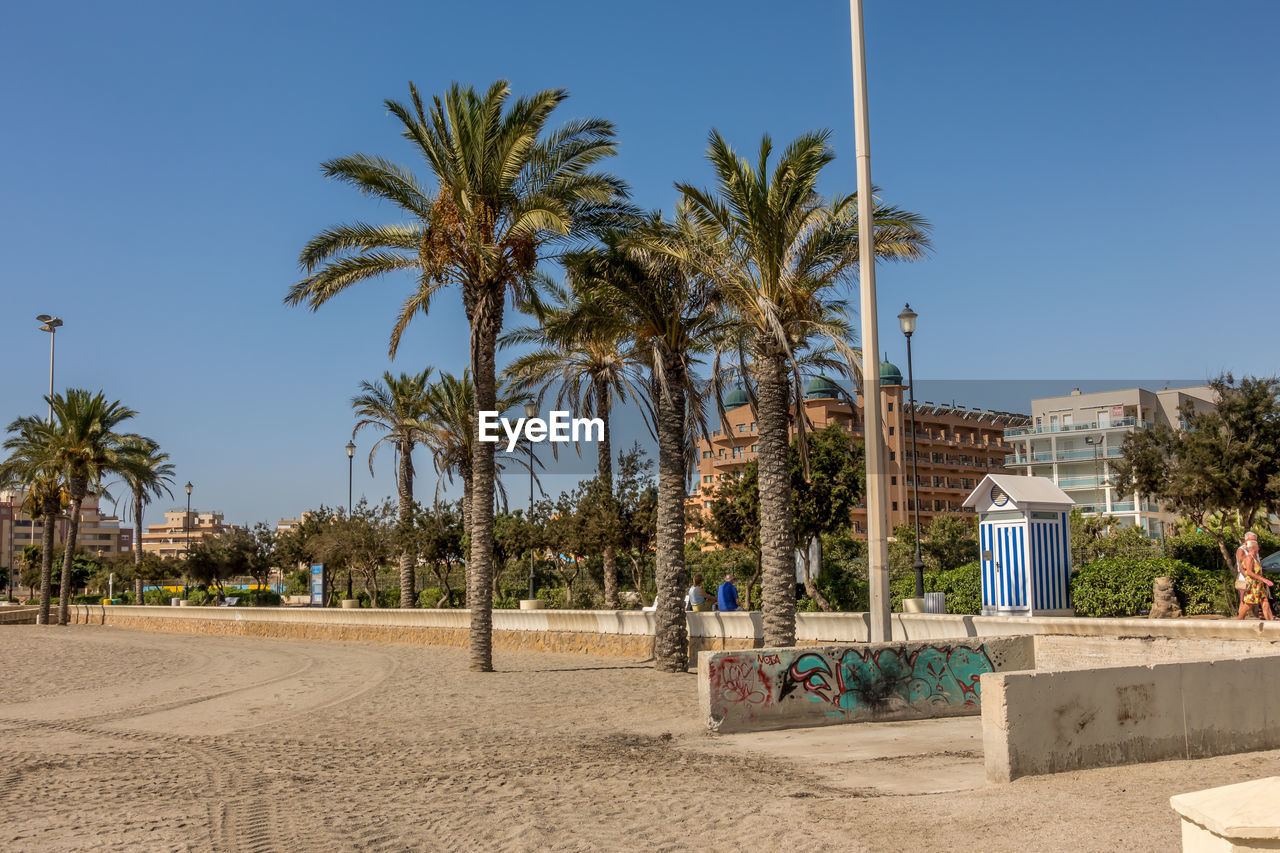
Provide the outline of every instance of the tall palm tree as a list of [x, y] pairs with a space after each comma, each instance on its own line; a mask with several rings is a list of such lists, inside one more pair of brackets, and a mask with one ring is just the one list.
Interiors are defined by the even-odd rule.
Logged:
[[37, 519], [42, 523], [40, 601], [37, 619], [38, 624], [49, 624], [51, 604], [51, 578], [57, 518], [61, 518], [66, 499], [62, 470], [54, 454], [53, 427], [38, 417], [27, 416], [15, 419], [8, 427], [10, 435], [2, 447], [10, 454], [0, 465], [0, 488], [22, 488], [25, 492], [24, 509], [34, 523]]
[[[370, 474], [373, 475], [373, 460], [380, 446], [385, 442], [393, 446], [396, 457], [396, 483], [398, 499], [398, 522], [402, 531], [412, 524], [414, 467], [411, 453], [420, 439], [419, 422], [428, 410], [428, 386], [433, 369], [429, 367], [415, 375], [402, 373], [398, 378], [387, 371], [379, 382], [361, 382], [359, 393], [351, 401], [358, 419], [353, 431], [353, 438], [366, 425], [385, 433], [371, 448], [368, 459]], [[400, 553], [400, 608], [415, 607], [414, 576], [416, 556], [406, 543]]]
[[62, 565], [59, 605], [60, 624], [67, 624], [71, 594], [71, 570], [76, 549], [81, 507], [88, 494], [99, 492], [105, 475], [120, 470], [122, 435], [115, 431], [119, 425], [135, 416], [136, 412], [117, 401], [108, 401], [102, 393], [72, 388], [61, 394], [54, 394], [50, 400], [53, 412], [52, 453], [64, 475], [69, 505], [66, 545]]
[[655, 604], [655, 667], [666, 672], [684, 672], [688, 665], [687, 627], [682, 595], [687, 583], [684, 550], [686, 482], [695, 446], [693, 437], [702, 421], [703, 391], [692, 370], [698, 354], [707, 350], [722, 328], [722, 319], [711, 288], [685, 266], [674, 262], [668, 248], [691, 224], [678, 213], [675, 224], [664, 223], [656, 213], [625, 236], [616, 235], [605, 240], [606, 250], [593, 261], [594, 269], [584, 278], [601, 307], [601, 317], [612, 317], [616, 328], [628, 330], [647, 370], [646, 401], [658, 440], [658, 483], [655, 542], [657, 596]]
[[565, 258], [571, 289], [545, 281], [546, 297], [533, 301], [532, 313], [539, 325], [515, 330], [503, 337], [503, 345], [540, 342], [546, 345], [514, 360], [504, 372], [512, 396], [536, 395], [539, 406], [552, 386], [556, 386], [555, 404], [558, 409], [568, 408], [578, 416], [594, 415], [603, 421], [602, 439], [597, 443], [597, 476], [611, 530], [603, 554], [603, 577], [606, 609], [619, 608], [615, 542], [611, 538], [617, 522], [613, 491], [610, 414], [615, 404], [642, 396], [643, 386], [631, 331], [609, 323], [599, 313], [601, 307], [589, 297], [591, 280], [599, 265], [599, 251], [589, 251]]
[[[130, 435], [122, 440], [119, 450], [119, 474], [129, 493], [127, 510], [133, 510], [135, 534], [134, 549], [135, 571], [142, 563], [142, 542], [144, 510], [148, 503], [166, 494], [172, 497], [173, 476], [176, 468], [169, 462], [170, 456], [162, 451], [154, 440], [142, 436]], [[144, 581], [141, 571], [135, 572], [135, 604], [144, 605]]]
[[[286, 304], [305, 304], [314, 309], [355, 283], [405, 269], [417, 273], [417, 287], [404, 302], [391, 336], [392, 356], [411, 318], [428, 312], [434, 294], [447, 283], [459, 286], [470, 331], [470, 367], [476, 385], [476, 410], [496, 410], [497, 386], [495, 352], [508, 293], [520, 304], [539, 261], [551, 256], [555, 244], [572, 246], [627, 214], [625, 185], [615, 177], [591, 169], [616, 151], [614, 125], [601, 119], [580, 119], [548, 131], [550, 116], [569, 94], [558, 88], [511, 101], [507, 81], [496, 81], [483, 94], [455, 83], [444, 97], [434, 97], [428, 110], [412, 83], [410, 105], [388, 100], [384, 104], [403, 126], [403, 134], [425, 159], [437, 187], [427, 191], [409, 170], [380, 158], [357, 154], [324, 163], [325, 174], [400, 207], [412, 219], [407, 225], [342, 225], [317, 235], [304, 249], [300, 259], [307, 276], [290, 290]], [[492, 618], [494, 446], [477, 440], [473, 445], [470, 559], [468, 568], [472, 670], [492, 671]]]
[[[834, 157], [826, 131], [802, 135], [788, 146], [770, 170], [771, 141], [766, 134], [761, 141], [756, 166], [737, 154], [718, 132], [712, 130], [707, 155], [717, 180], [714, 191], [678, 184], [701, 230], [715, 237], [690, 256], [713, 279], [739, 325], [738, 336], [749, 348], [758, 396], [760, 524], [765, 645], [795, 645], [794, 536], [789, 477], [789, 435], [793, 406], [804, 456], [803, 410], [797, 353], [818, 340], [828, 343], [846, 356], [853, 371], [862, 369], [849, 336], [849, 325], [835, 305], [834, 290], [857, 264], [856, 196], [840, 196], [827, 203], [816, 191], [820, 172]], [[927, 222], [913, 213], [876, 205], [874, 246], [878, 259], [909, 260], [921, 257], [928, 247]]]

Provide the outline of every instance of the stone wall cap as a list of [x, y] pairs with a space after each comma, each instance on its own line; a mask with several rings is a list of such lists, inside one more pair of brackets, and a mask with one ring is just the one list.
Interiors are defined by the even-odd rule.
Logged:
[[1280, 821], [1277, 816], [1276, 803], [1280, 796], [1280, 778], [1275, 776], [1205, 790], [1176, 795], [1170, 798], [1170, 805], [1180, 816], [1203, 826], [1217, 835], [1230, 839], [1280, 839]]

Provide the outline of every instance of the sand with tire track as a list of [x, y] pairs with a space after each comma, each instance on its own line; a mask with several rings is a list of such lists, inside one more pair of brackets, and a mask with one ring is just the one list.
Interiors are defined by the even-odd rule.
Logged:
[[[1178, 822], [1166, 803], [1171, 794], [1271, 775], [1276, 752], [1072, 773], [989, 787], [981, 782], [980, 745], [973, 743], [973, 721], [861, 728], [857, 750], [831, 729], [793, 735], [714, 737], [701, 733], [695, 716], [695, 676], [668, 676], [633, 662], [599, 657], [498, 653], [496, 674], [470, 674], [463, 649], [159, 634], [98, 627], [2, 626], [0, 668], [6, 675], [0, 718], [0, 850], [608, 850], [631, 849], [946, 850], [1170, 850], [1179, 846]], [[873, 756], [866, 745], [892, 742], [895, 748]]]

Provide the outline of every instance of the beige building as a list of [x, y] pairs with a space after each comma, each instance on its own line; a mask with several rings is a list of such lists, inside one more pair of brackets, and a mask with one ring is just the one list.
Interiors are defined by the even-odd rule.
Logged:
[[[42, 544], [43, 523], [33, 520], [21, 510], [25, 489], [0, 490], [0, 567], [20, 567], [22, 551], [26, 546]], [[89, 495], [82, 503], [77, 538], [78, 548], [95, 557], [100, 551], [103, 556], [132, 551], [133, 529], [121, 525], [119, 517], [102, 514], [98, 496]], [[55, 543], [62, 544], [66, 542], [68, 519], [64, 514], [55, 523]]]
[[188, 539], [192, 544], [210, 536], [214, 536], [243, 528], [224, 523], [224, 513], [194, 510], [189, 513], [182, 509], [165, 511], [165, 521], [161, 524], [148, 526], [142, 537], [141, 547], [144, 553], [157, 554], [162, 557], [180, 557], [186, 553]]
[[[936, 515], [966, 512], [961, 504], [986, 473], [1004, 470], [1005, 458], [1013, 448], [1004, 441], [1005, 430], [1031, 423], [1026, 415], [916, 402], [916, 442], [921, 526], [926, 526]], [[729, 424], [728, 432], [719, 429], [703, 439], [698, 448], [698, 482], [686, 503], [686, 540], [709, 536], [702, 528], [702, 517], [709, 512], [718, 481], [740, 476], [748, 463], [757, 458], [758, 429], [744, 391], [731, 392], [725, 400]], [[900, 370], [888, 362], [881, 366], [881, 402], [888, 482], [888, 526], [912, 523], [914, 508], [909, 404], [904, 404], [905, 385]], [[806, 413], [815, 430], [836, 423], [859, 439], [864, 436], [863, 399], [859, 396], [854, 407], [827, 379], [817, 378], [807, 384], [804, 403]], [[854, 536], [866, 537], [867, 513], [863, 503], [852, 512]]]
[[1148, 535], [1161, 536], [1165, 531], [1165, 523], [1175, 519], [1154, 501], [1137, 493], [1120, 494], [1111, 481], [1110, 462], [1119, 457], [1125, 437], [1138, 430], [1149, 429], [1158, 423], [1176, 427], [1180, 425], [1179, 406], [1188, 401], [1200, 412], [1214, 409], [1214, 393], [1208, 385], [1155, 391], [1139, 388], [1089, 393], [1075, 389], [1069, 395], [1031, 400], [1032, 424], [1005, 431], [1005, 439], [1014, 447], [1004, 466], [1016, 473], [1050, 478], [1076, 501], [1077, 506], [1088, 515], [1105, 514], [1117, 516], [1123, 524], [1140, 526]]

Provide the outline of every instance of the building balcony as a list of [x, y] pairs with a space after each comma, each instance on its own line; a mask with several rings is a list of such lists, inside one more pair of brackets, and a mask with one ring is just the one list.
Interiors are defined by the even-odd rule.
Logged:
[[1075, 424], [1042, 426], [1038, 427], [1027, 427], [1005, 430], [1003, 435], [1006, 439], [1019, 436], [1055, 433], [1069, 433], [1106, 430], [1127, 430], [1132, 428], [1149, 429], [1154, 427], [1153, 423], [1132, 418], [1115, 419], [1104, 425], [1094, 422]]
[[1060, 488], [1065, 490], [1074, 489], [1083, 489], [1088, 488], [1093, 489], [1104, 488], [1109, 485], [1106, 479], [1094, 476], [1081, 477], [1060, 478], [1057, 483]]
[[1092, 449], [1060, 451], [1056, 452], [1050, 451], [1037, 452], [1029, 454], [1013, 454], [1005, 457], [1005, 467], [1033, 464], [1051, 463], [1057, 461], [1084, 461], [1117, 458], [1122, 455], [1121, 447], [1107, 447], [1104, 452], [1102, 448], [1096, 450]]

